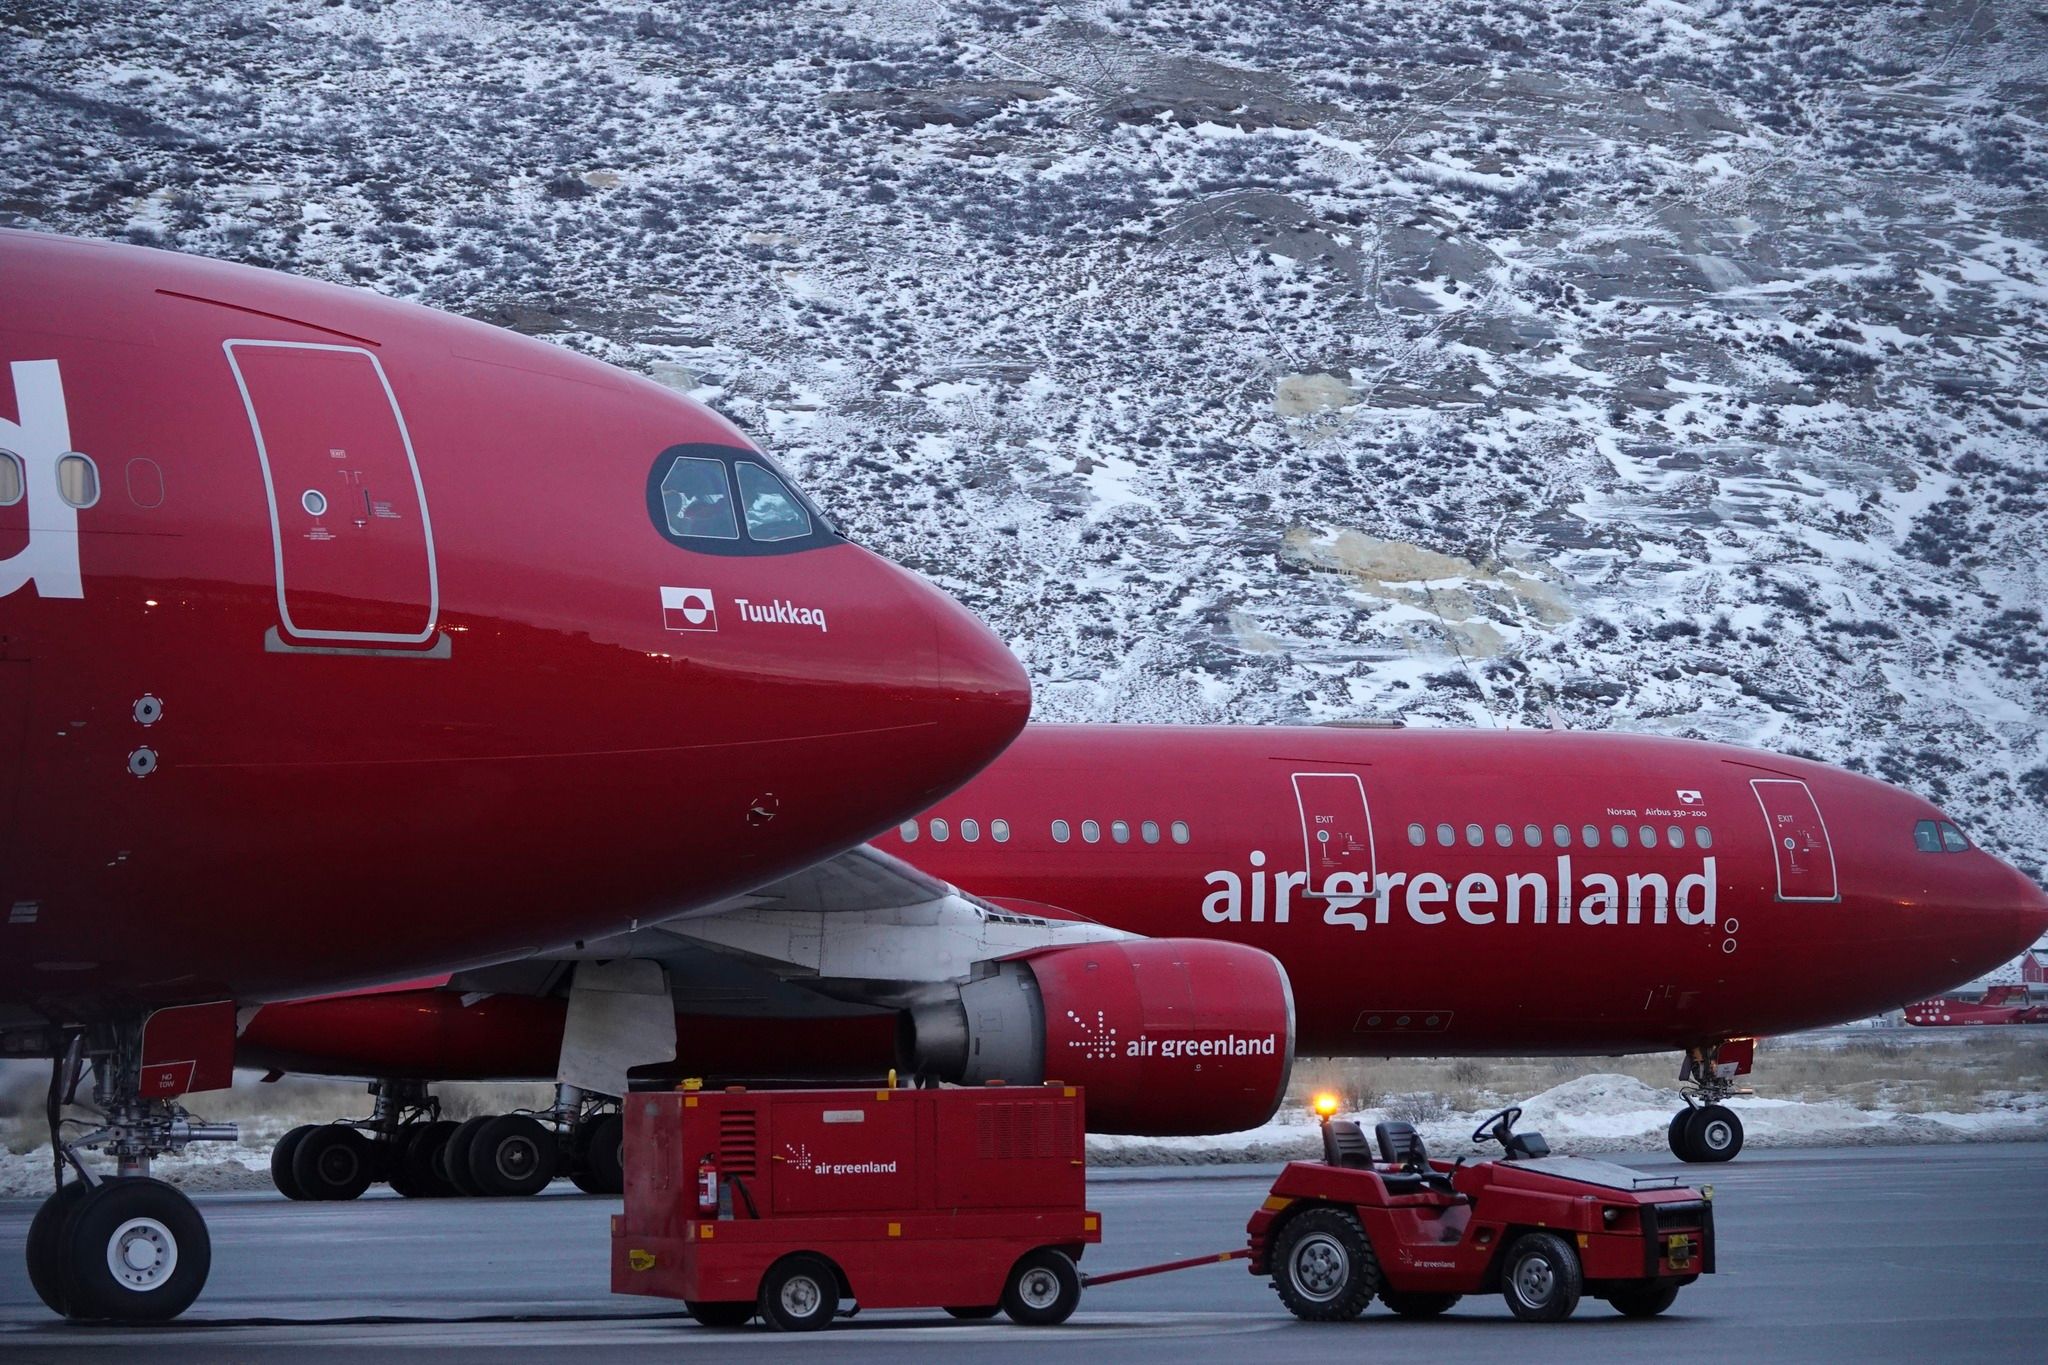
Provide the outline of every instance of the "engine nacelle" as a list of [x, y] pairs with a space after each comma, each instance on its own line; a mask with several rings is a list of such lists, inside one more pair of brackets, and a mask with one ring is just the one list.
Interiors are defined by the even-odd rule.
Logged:
[[1085, 944], [1008, 960], [961, 988], [957, 1001], [917, 1009], [910, 1017], [907, 1052], [917, 1072], [961, 1084], [1037, 1084], [1050, 1078], [1087, 1087], [1087, 1125], [1092, 1132], [1156, 1135], [1219, 1133], [1255, 1127], [1272, 1117], [1283, 1095], [1293, 1057], [1295, 1012], [1286, 971], [1270, 954], [1243, 945], [1209, 940], [1149, 939]]

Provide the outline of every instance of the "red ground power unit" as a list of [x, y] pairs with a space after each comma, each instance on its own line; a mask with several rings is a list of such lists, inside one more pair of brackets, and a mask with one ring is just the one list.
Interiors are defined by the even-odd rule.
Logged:
[[1054, 1324], [1070, 1315], [1082, 1288], [1076, 1264], [1087, 1244], [1100, 1242], [1100, 1218], [1085, 1208], [1084, 1101], [1076, 1087], [1025, 1087], [646, 1093], [630, 1096], [625, 1105], [625, 1204], [612, 1223], [613, 1292], [680, 1299], [706, 1325], [739, 1326], [758, 1314], [770, 1326], [793, 1330], [825, 1326], [848, 1300], [858, 1308], [935, 1307], [972, 1319], [1003, 1311], [1024, 1324]]

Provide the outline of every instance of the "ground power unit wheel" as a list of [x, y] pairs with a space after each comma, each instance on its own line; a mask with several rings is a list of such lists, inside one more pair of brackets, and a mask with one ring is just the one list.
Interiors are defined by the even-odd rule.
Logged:
[[210, 1236], [198, 1211], [182, 1193], [162, 1181], [146, 1178], [108, 1179], [72, 1204], [59, 1229], [53, 1268], [68, 1318], [125, 1322], [160, 1322], [174, 1318], [192, 1303], [204, 1287], [210, 1267]]
[[1282, 1226], [1271, 1258], [1274, 1288], [1291, 1313], [1304, 1321], [1348, 1321], [1359, 1317], [1379, 1290], [1380, 1278], [1376, 1257], [1364, 1229], [1354, 1213], [1336, 1208], [1315, 1208], [1292, 1217]]
[[810, 1254], [796, 1254], [777, 1262], [764, 1277], [756, 1306], [763, 1320], [780, 1331], [808, 1331], [827, 1327], [836, 1313], [839, 1297], [839, 1283], [836, 1269], [824, 1258]]
[[1017, 1324], [1035, 1326], [1051, 1326], [1065, 1322], [1078, 1306], [1082, 1288], [1079, 1274], [1072, 1260], [1063, 1252], [1050, 1248], [1039, 1248], [1020, 1257], [1007, 1276], [1001, 1304], [1003, 1311]]
[[755, 1316], [757, 1309], [756, 1303], [742, 1301], [710, 1301], [684, 1300], [685, 1308], [693, 1319], [701, 1325], [716, 1328], [735, 1328], [743, 1326]]
[[1552, 1233], [1532, 1232], [1523, 1234], [1510, 1247], [1502, 1267], [1502, 1293], [1513, 1315], [1525, 1321], [1554, 1322], [1568, 1318], [1575, 1311], [1583, 1290], [1582, 1268], [1575, 1250], [1562, 1238]]
[[1659, 1315], [1672, 1306], [1681, 1286], [1672, 1282], [1654, 1282], [1644, 1284], [1624, 1286], [1611, 1291], [1606, 1299], [1613, 1308], [1624, 1316], [1634, 1318], [1646, 1318]]

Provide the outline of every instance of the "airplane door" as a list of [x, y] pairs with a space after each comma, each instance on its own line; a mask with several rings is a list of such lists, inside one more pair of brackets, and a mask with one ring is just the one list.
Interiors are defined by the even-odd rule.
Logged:
[[1751, 784], [1762, 809], [1773, 848], [1778, 882], [1777, 899], [1785, 901], [1835, 901], [1838, 897], [1835, 862], [1824, 821], [1806, 782], [1789, 779], [1753, 779]]
[[1340, 873], [1353, 874], [1359, 879], [1355, 884], [1339, 887], [1335, 895], [1354, 895], [1373, 887], [1374, 847], [1368, 805], [1360, 776], [1352, 773], [1295, 773], [1292, 780], [1303, 829], [1307, 882], [1303, 895], [1329, 896], [1329, 877]]
[[432, 532], [421, 475], [401, 410], [376, 355], [363, 347], [233, 339], [224, 344], [247, 410], [269, 500], [281, 628], [299, 640], [364, 644], [421, 644], [434, 636], [438, 611], [438, 587]]

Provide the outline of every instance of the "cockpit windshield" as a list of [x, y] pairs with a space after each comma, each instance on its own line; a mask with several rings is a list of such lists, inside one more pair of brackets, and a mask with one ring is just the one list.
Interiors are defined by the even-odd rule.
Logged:
[[648, 480], [649, 511], [657, 530], [678, 546], [711, 553], [733, 555], [785, 553], [840, 541], [837, 531], [763, 455], [747, 448], [701, 443], [670, 447], [657, 458]]

